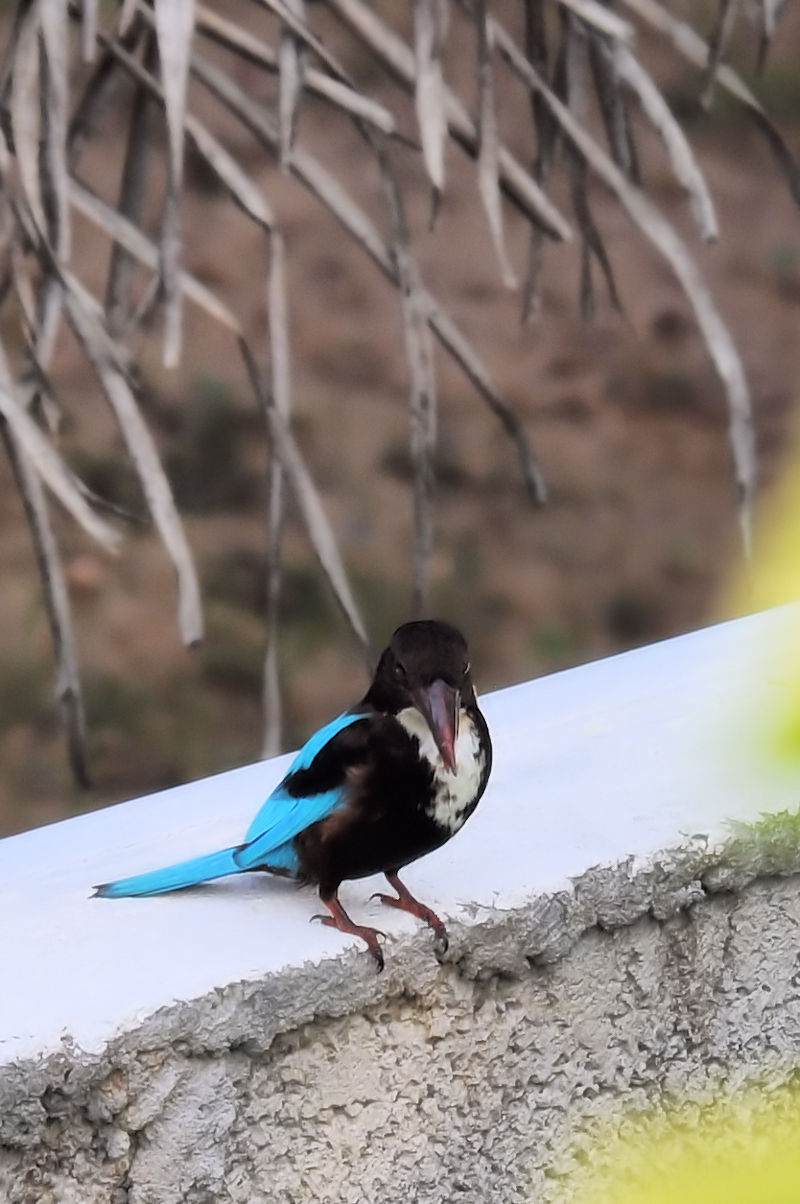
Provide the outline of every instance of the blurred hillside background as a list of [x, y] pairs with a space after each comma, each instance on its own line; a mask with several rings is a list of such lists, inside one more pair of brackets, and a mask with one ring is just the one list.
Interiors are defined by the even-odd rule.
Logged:
[[[541, 317], [522, 326], [520, 293], [504, 289], [476, 189], [475, 165], [449, 146], [447, 183], [436, 228], [429, 229], [430, 187], [417, 153], [395, 145], [392, 158], [406, 190], [412, 235], [425, 280], [467, 331], [536, 447], [551, 492], [548, 506], [535, 510], [528, 500], [513, 447], [494, 416], [438, 351], [440, 422], [431, 612], [462, 625], [472, 644], [475, 677], [486, 691], [689, 630], [713, 619], [721, 580], [742, 555], [724, 395], [683, 294], [669, 270], [600, 185], [592, 188], [594, 210], [615, 269], [625, 316], [617, 315], [600, 286], [595, 320], [583, 323], [578, 302], [580, 264], [575, 245], [548, 245]], [[65, 405], [58, 447], [90, 488], [143, 519], [125, 525], [122, 554], [107, 556], [62, 511], [55, 514], [74, 612], [86, 701], [91, 790], [72, 784], [54, 695], [50, 640], [29, 534], [8, 462], [0, 455], [0, 835], [257, 759], [261, 745], [269, 453], [267, 439], [232, 338], [194, 307], [186, 305], [184, 363], [167, 371], [157, 327], [138, 346], [140, 397], [185, 521], [204, 591], [207, 638], [195, 651], [182, 646], [176, 622], [173, 570], [152, 529], [112, 416], [74, 340], [61, 336], [51, 372]], [[412, 499], [407, 377], [397, 296], [314, 200], [208, 98], [197, 97], [198, 110], [263, 187], [282, 224], [286, 243], [293, 367], [293, 429], [323, 497], [375, 648], [411, 613]], [[800, 382], [800, 214], [763, 138], [719, 89], [708, 113], [697, 103], [704, 76], [641, 28], [637, 48], [688, 132], [716, 202], [722, 236], [714, 246], [699, 242], [685, 200], [652, 136], [639, 143], [647, 191], [690, 242], [739, 348], [753, 395], [761, 491], [777, 477], [792, 432]], [[364, 661], [324, 581], [298, 515], [289, 504], [280, 645], [288, 749], [364, 691]], [[263, 236], [239, 213], [195, 155], [189, 153], [182, 211], [186, 268], [224, 296], [254, 340], [265, 325], [267, 256]], [[754, 74], [755, 39], [744, 23], [729, 55], [800, 156], [800, 6], [789, 4], [762, 75]], [[312, 97], [304, 99], [297, 137], [338, 163], [343, 179], [379, 213], [383, 203], [379, 174], [357, 135]], [[114, 197], [133, 89], [124, 79], [109, 95], [85, 158], [96, 182], [108, 165], [108, 198]], [[403, 104], [372, 58], [331, 22], [325, 36], [363, 89]], [[102, 296], [109, 258], [84, 220], [75, 216], [73, 261], [97, 296]], [[528, 229], [508, 205], [504, 211], [510, 256], [524, 276]], [[474, 76], [474, 50], [453, 40], [445, 62], [448, 81]], [[503, 132], [513, 145], [516, 125], [530, 127], [530, 109], [498, 95]], [[718, 6], [676, 2], [670, 8], [708, 35]], [[213, 8], [270, 33], [259, 7], [231, 1]], [[244, 66], [238, 82], [269, 100], [261, 71]], [[6, 308], [1, 329], [9, 349], [20, 336]], [[146, 221], [156, 234], [160, 210], [154, 200]], [[163, 169], [164, 131], [153, 123]], [[10, 37], [10, 13], [0, 26], [0, 40]]]

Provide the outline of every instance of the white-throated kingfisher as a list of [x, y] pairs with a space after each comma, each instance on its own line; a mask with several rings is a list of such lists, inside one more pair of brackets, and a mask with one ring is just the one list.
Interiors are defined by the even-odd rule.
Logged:
[[96, 895], [108, 898], [156, 895], [239, 872], [261, 870], [315, 884], [329, 914], [318, 917], [323, 923], [364, 939], [380, 970], [384, 961], [377, 930], [353, 922], [338, 899], [340, 883], [382, 872], [397, 895], [377, 895], [383, 903], [412, 913], [432, 928], [442, 951], [448, 947], [445, 926], [431, 909], [414, 898], [397, 876], [401, 868], [444, 844], [463, 826], [485, 791], [492, 763], [491, 740], [473, 688], [466, 640], [456, 628], [442, 621], [426, 620], [401, 625], [380, 658], [373, 680], [363, 700], [318, 731], [302, 748], [284, 778], [257, 813], [241, 845], [165, 868], [96, 887]]

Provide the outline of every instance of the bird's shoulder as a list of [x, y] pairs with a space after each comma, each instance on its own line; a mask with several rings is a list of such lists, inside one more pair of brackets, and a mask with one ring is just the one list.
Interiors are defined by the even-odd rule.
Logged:
[[342, 783], [360, 766], [385, 764], [392, 767], [416, 749], [416, 742], [395, 715], [364, 705], [359, 709], [347, 712], [318, 731], [299, 752], [278, 789], [293, 796], [310, 795], [329, 790]]
[[258, 864], [310, 825], [324, 818], [345, 804], [349, 794], [348, 788], [349, 774], [365, 760], [371, 716], [365, 712], [352, 710], [339, 716], [313, 734], [296, 755], [286, 775], [270, 794], [255, 816], [246, 833], [244, 844], [236, 856], [243, 869]]
[[292, 797], [311, 796], [329, 791], [342, 785], [349, 771], [365, 761], [368, 757], [371, 738], [377, 717], [374, 712], [364, 709], [354, 709], [339, 716], [314, 734], [300, 750], [277, 790]]

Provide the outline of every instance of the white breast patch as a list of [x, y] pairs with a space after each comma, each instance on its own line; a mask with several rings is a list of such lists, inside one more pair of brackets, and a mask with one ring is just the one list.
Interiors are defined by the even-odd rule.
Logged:
[[472, 721], [464, 710], [460, 712], [458, 734], [455, 744], [456, 771], [454, 775], [446, 769], [427, 723], [416, 708], [408, 707], [398, 713], [397, 718], [408, 733], [418, 739], [420, 756], [429, 762], [433, 770], [435, 791], [429, 814], [439, 826], [453, 834], [460, 829], [467, 817], [468, 810], [474, 801], [480, 785], [484, 764], [478, 733]]

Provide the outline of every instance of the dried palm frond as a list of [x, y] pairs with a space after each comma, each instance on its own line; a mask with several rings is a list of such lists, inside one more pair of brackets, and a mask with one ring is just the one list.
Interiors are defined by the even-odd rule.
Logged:
[[[0, 312], [18, 322], [22, 354], [15, 366], [0, 346], [0, 429], [30, 526], [51, 627], [72, 764], [79, 781], [87, 778], [77, 654], [59, 554], [45, 496], [48, 489], [93, 538], [110, 550], [120, 537], [65, 460], [54, 434], [62, 398], [52, 371], [55, 343], [65, 323], [72, 329], [111, 407], [158, 533], [176, 571], [180, 631], [187, 644], [202, 638], [201, 597], [192, 553], [137, 392], [134, 354], [145, 319], [161, 318], [164, 363], [174, 366], [183, 354], [183, 304], [200, 305], [241, 351], [271, 446], [265, 671], [266, 751], [276, 751], [282, 743], [277, 658], [286, 488], [293, 492], [323, 573], [359, 645], [367, 649], [367, 633], [318, 489], [292, 433], [290, 305], [285, 259], [292, 254], [280, 211], [270, 202], [257, 175], [211, 127], [197, 95], [211, 95], [237, 127], [248, 132], [283, 171], [290, 173], [370, 259], [399, 298], [408, 377], [415, 516], [413, 571], [416, 609], [427, 606], [433, 535], [437, 392], [435, 340], [513, 440], [529, 497], [538, 504], [547, 497], [543, 473], [524, 426], [492, 378], [480, 353], [424, 279], [406, 216], [408, 188], [395, 168], [396, 150], [418, 155], [432, 188], [434, 213], [448, 188], [450, 144], [475, 162], [474, 187], [484, 211], [501, 281], [511, 290], [524, 278], [524, 312], [530, 319], [541, 307], [541, 278], [548, 242], [576, 242], [581, 265], [581, 304], [587, 318], [595, 306], [593, 269], [599, 267], [612, 303], [621, 307], [613, 266], [592, 202], [593, 181], [599, 180], [671, 267], [686, 294], [726, 394], [743, 535], [749, 541], [755, 469], [749, 392], [739, 355], [690, 246], [642, 188], [637, 140], [650, 129], [661, 139], [670, 169], [684, 190], [703, 241], [718, 237], [713, 201], [688, 139], [637, 49], [637, 29], [645, 26], [704, 71], [704, 99], [724, 88], [764, 133], [799, 204], [800, 173], [784, 139], [725, 57], [742, 5], [723, 0], [709, 43], [656, 0], [624, 0], [626, 16], [600, 0], [524, 0], [518, 28], [505, 29], [493, 0], [414, 0], [410, 23], [385, 21], [367, 0], [258, 0], [241, 21], [194, 0], [125, 0], [114, 10], [93, 1], [19, 0], [0, 73]], [[188, 184], [184, 161], [186, 140], [264, 241], [266, 337], [248, 335], [233, 304], [184, 268], [180, 208]], [[353, 123], [383, 180], [387, 237], [337, 171], [313, 154], [303, 139], [303, 115], [311, 96], [325, 102], [327, 121]], [[83, 167], [97, 124], [114, 94], [124, 96], [126, 134], [113, 206]], [[373, 89], [356, 81], [321, 35], [324, 20], [370, 54], [380, 75], [398, 81], [413, 103], [412, 113], [388, 90]], [[93, 294], [71, 235], [76, 211], [111, 245], [103, 300]], [[448, 51], [467, 24], [475, 41], [474, 92], [462, 96], [448, 76]], [[499, 117], [498, 94], [514, 80], [528, 90], [531, 107], [510, 146]], [[511, 206], [529, 229], [527, 275], [516, 262], [506, 219]], [[762, 0], [758, 55], [762, 63], [783, 7], [780, 0]], [[145, 213], [154, 200], [154, 163], [165, 177], [158, 234], [145, 229]], [[241, 84], [240, 65], [278, 82], [269, 102]], [[563, 170], [571, 212], [564, 212], [550, 194]], [[256, 349], [262, 341], [269, 347], [269, 364], [261, 364]]]

